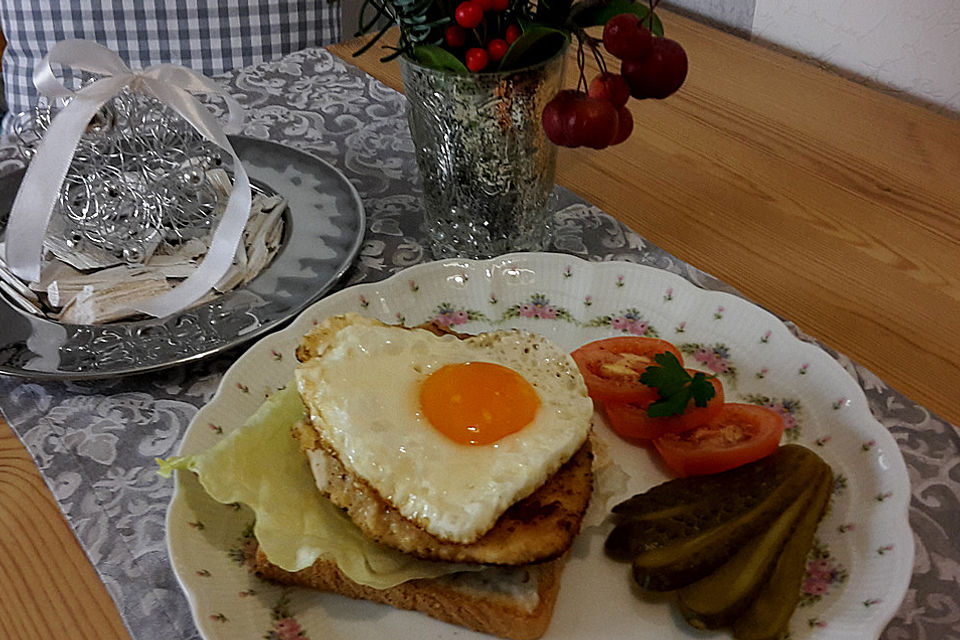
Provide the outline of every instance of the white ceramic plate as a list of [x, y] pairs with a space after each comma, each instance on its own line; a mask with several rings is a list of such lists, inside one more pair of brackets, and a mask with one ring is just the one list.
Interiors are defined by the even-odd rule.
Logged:
[[[570, 350], [595, 339], [632, 332], [661, 336], [679, 345], [690, 365], [721, 373], [728, 399], [769, 404], [786, 412], [790, 426], [783, 439], [813, 448], [832, 465], [837, 477], [833, 508], [821, 525], [803, 600], [792, 620], [792, 640], [845, 638], [861, 640], [878, 636], [899, 606], [912, 574], [913, 541], [907, 518], [910, 489], [905, 464], [891, 435], [872, 418], [861, 390], [852, 376], [819, 347], [799, 341], [778, 319], [754, 305], [729, 294], [705, 291], [669, 272], [622, 262], [590, 263], [561, 254], [515, 254], [488, 261], [451, 260], [415, 266], [382, 282], [351, 287], [312, 305], [289, 328], [260, 340], [229, 369], [214, 399], [196, 415], [183, 441], [182, 453], [195, 453], [209, 448], [253, 413], [266, 395], [291, 380], [296, 342], [317, 320], [332, 314], [355, 311], [411, 326], [439, 316], [467, 333], [514, 326], [542, 333]], [[486, 638], [417, 614], [332, 595], [273, 586], [253, 578], [238, 560], [251, 515], [242, 508], [220, 505], [208, 499], [191, 474], [178, 474], [178, 485], [168, 513], [168, 542], [175, 572], [189, 596], [197, 625], [207, 640], [233, 640], [240, 637], [338, 639], [423, 638]], [[618, 638], [727, 638], [729, 634], [694, 632], [666, 603], [640, 600], [632, 589], [628, 566], [608, 560], [601, 549], [606, 530], [595, 528], [579, 536], [565, 574], [548, 639]], [[670, 477], [649, 452], [619, 440], [601, 421], [597, 431], [630, 480], [622, 499]]]

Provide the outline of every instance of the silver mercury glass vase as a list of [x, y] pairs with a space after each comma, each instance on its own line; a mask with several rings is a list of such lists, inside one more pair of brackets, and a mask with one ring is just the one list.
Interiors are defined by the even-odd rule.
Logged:
[[422, 181], [425, 228], [434, 258], [461, 257], [483, 259], [514, 251], [538, 251], [548, 246], [552, 226], [549, 202], [555, 184], [556, 148], [546, 137], [540, 118], [544, 107], [561, 88], [565, 61], [565, 50], [543, 63], [517, 70], [498, 72], [462, 74], [429, 68], [403, 57], [399, 59], [404, 89], [408, 102], [408, 120]]

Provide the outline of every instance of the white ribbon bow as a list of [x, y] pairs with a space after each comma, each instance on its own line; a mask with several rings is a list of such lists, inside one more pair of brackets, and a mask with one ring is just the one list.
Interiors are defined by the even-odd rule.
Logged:
[[[190, 92], [222, 95], [229, 109], [228, 129], [239, 131], [243, 118], [243, 108], [214, 81], [185, 67], [169, 64], [154, 65], [137, 72], [132, 71], [115, 52], [95, 42], [84, 40], [67, 40], [57, 43], [34, 69], [34, 84], [40, 92], [51, 98], [72, 98], [48, 127], [26, 172], [14, 202], [6, 229], [6, 261], [12, 271], [25, 280], [36, 281], [40, 278], [42, 247], [48, 223], [80, 138], [99, 108], [126, 87], [136, 92], [152, 94], [172, 108], [202, 135], [229, 153], [234, 161], [234, 186], [205, 257], [195, 271], [180, 284], [167, 292], [132, 305], [135, 310], [157, 317], [169, 315], [187, 307], [209, 291], [231, 266], [250, 212], [251, 194], [248, 176], [221, 126], [213, 116]], [[52, 71], [51, 63], [99, 74], [103, 77], [75, 92], [65, 87]]]

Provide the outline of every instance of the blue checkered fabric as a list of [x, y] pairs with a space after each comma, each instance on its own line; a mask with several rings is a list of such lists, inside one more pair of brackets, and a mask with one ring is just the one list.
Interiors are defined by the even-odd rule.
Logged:
[[0, 0], [0, 25], [8, 43], [3, 55], [2, 70], [9, 113], [2, 123], [7, 131], [13, 114], [31, 109], [39, 102], [32, 80], [34, 66], [57, 41], [74, 38], [94, 40], [114, 50], [134, 69], [165, 62], [180, 64], [210, 75], [276, 58], [307, 47], [324, 45], [339, 40], [341, 35], [341, 3], [321, 0]]

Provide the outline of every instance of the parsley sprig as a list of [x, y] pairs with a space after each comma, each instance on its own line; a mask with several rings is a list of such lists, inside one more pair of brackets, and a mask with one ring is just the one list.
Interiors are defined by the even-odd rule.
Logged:
[[665, 352], [654, 355], [654, 361], [658, 364], [647, 367], [640, 377], [640, 382], [658, 391], [659, 399], [648, 406], [646, 414], [650, 417], [664, 417], [683, 414], [692, 398], [697, 407], [705, 407], [715, 395], [716, 391], [710, 381], [712, 377], [700, 371], [692, 375], [685, 369], [673, 353]]

